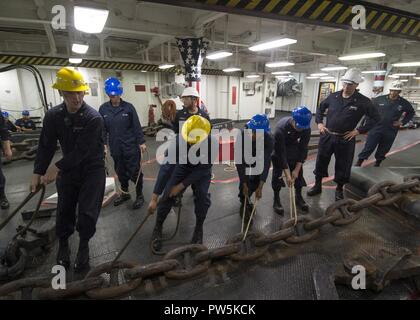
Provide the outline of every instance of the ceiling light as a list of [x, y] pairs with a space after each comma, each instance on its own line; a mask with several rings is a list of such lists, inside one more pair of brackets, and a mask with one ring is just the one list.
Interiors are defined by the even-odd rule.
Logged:
[[223, 69], [223, 72], [229, 73], [232, 72], [241, 71], [241, 69], [236, 67], [233, 67], [229, 68]]
[[420, 80], [420, 77], [415, 77], [412, 79]]
[[404, 79], [402, 79], [398, 81], [402, 82], [408, 82], [410, 80]]
[[164, 63], [164, 64], [159, 65], [159, 69], [163, 69], [162, 70], [171, 68], [175, 66], [175, 64], [168, 63]]
[[275, 77], [278, 79], [292, 78], [292, 76], [284, 75], [280, 75]]
[[409, 67], [420, 66], [420, 61], [416, 61], [418, 62], [410, 62], [398, 63], [392, 65], [395, 67]]
[[264, 66], [271, 68], [281, 67], [292, 66], [295, 64], [290, 62], [284, 61], [279, 61], [277, 62], [272, 62], [266, 63], [266, 65]]
[[398, 79], [400, 77], [397, 75], [391, 75], [387, 76], [390, 78], [394, 78]]
[[260, 76], [261, 75], [253, 74], [249, 74], [251, 75], [247, 75], [246, 78], [259, 78]]
[[325, 71], [327, 72], [332, 71], [347, 70], [348, 68], [349, 67], [341, 66], [337, 66], [335, 67], [326, 67], [321, 69], [321, 71]]
[[280, 47], [285, 46], [292, 44], [296, 44], [297, 40], [289, 38], [281, 38], [279, 39], [271, 40], [257, 43], [249, 48], [249, 50], [254, 51], [261, 51]]
[[270, 73], [273, 75], [282, 75], [289, 74], [292, 72], [288, 71], [277, 71], [275, 72]]
[[319, 79], [319, 77], [311, 76], [307, 76], [306, 79]]
[[81, 54], [85, 54], [87, 51], [89, 47], [89, 45], [88, 45], [73, 43], [72, 47], [72, 51], [75, 53]]
[[82, 58], [69, 58], [69, 62], [72, 64], [78, 64], [82, 62]]
[[107, 10], [96, 9], [76, 6], [74, 8], [74, 20], [75, 28], [80, 31], [87, 33], [98, 33], [102, 32], [108, 17], [109, 11]]
[[359, 54], [343, 56], [337, 58], [342, 61], [355, 60], [366, 59], [373, 58], [384, 57], [385, 55], [384, 53], [379, 52], [375, 52], [371, 53]]
[[312, 73], [314, 74], [310, 74], [310, 76], [315, 77], [329, 76], [328, 75], [328, 73]]
[[325, 76], [327, 77], [322, 77], [319, 79], [324, 80], [332, 80], [336, 78], [331, 76]]
[[371, 70], [367, 71], [362, 71], [362, 74], [385, 74], [386, 72], [386, 70]]
[[396, 74], [392, 74], [395, 76], [416, 76], [416, 73], [394, 73]]
[[209, 52], [206, 56], [207, 59], [211, 60], [215, 60], [225, 58], [233, 55], [233, 53], [225, 50], [221, 50], [223, 51], [218, 51], [210, 53]]
[[139, 72], [143, 73], [147, 73], [147, 71], [146, 70], [142, 70]]

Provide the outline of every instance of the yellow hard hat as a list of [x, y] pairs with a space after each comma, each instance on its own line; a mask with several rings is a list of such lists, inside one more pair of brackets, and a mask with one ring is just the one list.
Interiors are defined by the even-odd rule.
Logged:
[[89, 89], [88, 85], [86, 84], [81, 73], [78, 71], [65, 67], [59, 70], [56, 75], [56, 81], [52, 87], [59, 90], [76, 92], [85, 91]]
[[187, 143], [192, 144], [200, 143], [207, 138], [210, 132], [211, 128], [210, 122], [205, 118], [201, 116], [197, 115], [193, 115], [185, 121], [182, 127], [181, 133], [183, 138]]

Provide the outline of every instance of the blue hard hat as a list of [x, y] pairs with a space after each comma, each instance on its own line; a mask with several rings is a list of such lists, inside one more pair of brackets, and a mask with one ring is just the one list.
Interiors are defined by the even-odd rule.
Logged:
[[256, 114], [248, 121], [246, 125], [248, 129], [254, 130], [261, 129], [265, 131], [263, 132], [270, 132], [270, 124], [267, 115], [263, 114]]
[[9, 113], [6, 111], [2, 111], [2, 114], [4, 118], [5, 118], [9, 117]]
[[121, 96], [123, 92], [123, 87], [122, 89], [121, 83], [118, 79], [114, 77], [111, 77], [105, 80], [105, 91], [107, 95], [117, 96]]
[[301, 107], [296, 107], [292, 112], [292, 116], [295, 121], [296, 125], [297, 128], [302, 129], [306, 129], [310, 128], [310, 125], [312, 117], [312, 113], [308, 108], [304, 106], [299, 106]]
[[22, 113], [23, 116], [29, 116], [30, 114], [28, 110], [23, 110]]

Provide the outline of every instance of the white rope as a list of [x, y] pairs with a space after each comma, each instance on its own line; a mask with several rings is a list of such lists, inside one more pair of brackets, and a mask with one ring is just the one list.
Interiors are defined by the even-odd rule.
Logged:
[[253, 207], [250, 217], [248, 221], [247, 227], [243, 237], [242, 242], [244, 242], [246, 238], [247, 234], [249, 230], [250, 225], [256, 210], [257, 202], [258, 204], [258, 200], [259, 199], [255, 198], [254, 206]]

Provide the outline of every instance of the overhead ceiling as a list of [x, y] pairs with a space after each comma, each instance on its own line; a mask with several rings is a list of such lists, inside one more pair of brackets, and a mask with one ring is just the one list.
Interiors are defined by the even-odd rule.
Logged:
[[[210, 41], [210, 50], [224, 48], [226, 37], [228, 48], [239, 53], [219, 62], [206, 61], [204, 67], [220, 69], [233, 64], [240, 64], [244, 71], [263, 71], [265, 63], [272, 60], [288, 59], [297, 63], [293, 71], [315, 71], [325, 64], [338, 64], [337, 57], [347, 52], [357, 52], [379, 50], [388, 54], [384, 60], [359, 61], [355, 63], [363, 67], [375, 67], [379, 61], [390, 62], [418, 59], [420, 48], [420, 42], [396, 37], [381, 36], [368, 33], [287, 21], [272, 20], [246, 16], [133, 0], [83, 1], [85, 2], [49, 0], [16, 0], [3, 3], [0, 15], [0, 54], [14, 54], [61, 57], [72, 57], [71, 47], [72, 41], [83, 41], [89, 43], [90, 47], [84, 58], [108, 61], [121, 61], [158, 64], [168, 58], [168, 47], [172, 61], [182, 64], [174, 37], [203, 36]], [[107, 8], [110, 12], [104, 31], [98, 35], [85, 34], [75, 30], [73, 26], [72, 9], [75, 4]], [[273, 51], [254, 53], [247, 48], [258, 39], [265, 40], [282, 34], [286, 34], [298, 40], [297, 44]], [[67, 10], [67, 30], [52, 30], [50, 23], [52, 18], [51, 9], [56, 4], [64, 5]], [[398, 9], [420, 13], [420, 1], [398, 1]], [[392, 6], [393, 1], [372, 1], [373, 2]]]

